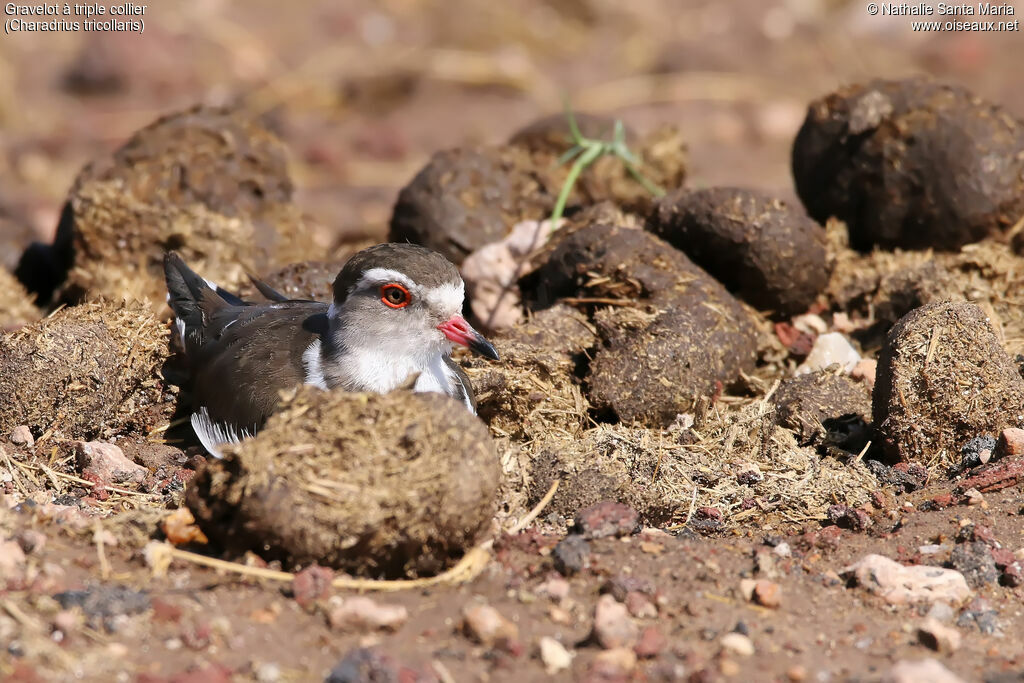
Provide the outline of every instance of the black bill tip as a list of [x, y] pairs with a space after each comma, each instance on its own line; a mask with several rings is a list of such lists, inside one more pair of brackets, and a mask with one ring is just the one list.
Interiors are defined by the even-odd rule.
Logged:
[[484, 336], [477, 333], [470, 341], [467, 346], [473, 352], [495, 361], [501, 360], [496, 349]]

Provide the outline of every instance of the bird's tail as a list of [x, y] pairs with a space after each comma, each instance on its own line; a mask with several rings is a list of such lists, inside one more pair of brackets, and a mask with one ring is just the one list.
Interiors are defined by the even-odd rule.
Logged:
[[190, 341], [201, 346], [205, 322], [203, 303], [218, 299], [217, 289], [187, 266], [179, 254], [173, 251], [165, 254], [164, 261], [165, 278], [168, 292], [167, 301], [175, 315], [177, 328], [183, 344], [187, 347]]

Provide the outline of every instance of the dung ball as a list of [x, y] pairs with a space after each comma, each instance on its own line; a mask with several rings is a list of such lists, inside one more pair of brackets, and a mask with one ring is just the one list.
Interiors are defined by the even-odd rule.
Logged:
[[535, 505], [557, 480], [560, 484], [545, 511], [571, 519], [582, 509], [603, 501], [613, 501], [626, 504], [638, 512], [644, 523], [655, 525], [667, 523], [679, 502], [660, 493], [652, 483], [658, 467], [658, 455], [648, 444], [651, 431], [618, 425], [601, 425], [570, 440], [562, 438], [539, 439], [531, 447], [532, 465], [528, 488], [529, 505]]
[[924, 464], [940, 463], [952, 468], [959, 464], [961, 447], [979, 434], [996, 434], [1007, 426], [1024, 427], [1024, 382], [1012, 360], [1003, 349], [983, 311], [976, 304], [965, 302], [937, 302], [917, 308], [899, 320], [891, 329], [879, 357], [873, 399], [873, 420], [889, 460], [914, 461]]
[[685, 297], [680, 296], [675, 305], [662, 312], [650, 314], [630, 309], [604, 309], [594, 316], [605, 345], [595, 354], [588, 378], [588, 397], [598, 412], [611, 414], [627, 423], [637, 422], [654, 427], [670, 426], [678, 414], [692, 410], [702, 398], [710, 398], [738, 379], [741, 373], [753, 371], [758, 347], [757, 331], [744, 310], [733, 301], [733, 306], [706, 299], [695, 291], [687, 306]]
[[389, 241], [420, 244], [438, 252], [459, 266], [469, 253], [505, 237], [512, 226], [524, 220], [541, 220], [554, 204], [554, 197], [538, 181], [526, 152], [514, 147], [457, 148], [436, 153], [427, 164], [400, 192], [390, 222]]
[[848, 224], [851, 246], [863, 251], [872, 247], [953, 250], [1009, 228], [1024, 214], [1024, 124], [999, 105], [984, 101], [963, 88], [941, 84], [923, 77], [903, 80], [877, 80], [840, 89], [812, 103], [792, 149], [792, 168], [797, 191], [809, 214], [821, 223], [833, 215]]
[[648, 223], [648, 229], [686, 254], [739, 298], [759, 309], [786, 316], [802, 313], [808, 309], [828, 283], [829, 271], [824, 228], [782, 201], [757, 192], [735, 188], [711, 188], [702, 190], [677, 192], [661, 200]]
[[316, 251], [311, 224], [291, 201], [293, 192], [283, 143], [260, 123], [230, 110], [198, 107], [162, 118], [135, 133], [112, 157], [101, 159], [84, 168], [72, 186], [58, 231], [71, 245], [73, 264], [62, 294], [66, 300], [80, 301], [87, 295], [114, 298], [129, 296], [162, 304], [165, 292], [161, 259], [166, 251], [174, 248], [199, 272], [215, 276], [220, 284], [233, 290], [246, 281], [246, 272], [265, 272], [269, 266], [307, 258]]
[[174, 411], [174, 396], [161, 377], [161, 370], [168, 357], [168, 327], [157, 320], [143, 305], [136, 303], [123, 304], [89, 303], [62, 309], [50, 316], [0, 338], [0, 423], [0, 433], [8, 433], [17, 425], [28, 425], [37, 436], [50, 429], [67, 438], [90, 440], [120, 434], [145, 432], [166, 421]]
[[642, 230], [610, 225], [593, 225], [573, 232], [558, 243], [538, 272], [532, 295], [540, 300], [565, 298], [593, 309], [592, 317], [602, 342], [595, 351], [587, 379], [588, 399], [603, 417], [661, 427], [672, 422], [678, 413], [689, 411], [700, 397], [710, 396], [739, 378], [741, 372], [752, 370], [760, 342], [755, 318], [725, 288], [680, 252], [662, 240]]
[[383, 395], [325, 392], [304, 386], [285, 402], [255, 437], [229, 449], [224, 459], [208, 463], [188, 486], [185, 500], [206, 535], [232, 551], [254, 550], [296, 566], [314, 562], [363, 576], [392, 577], [434, 574], [445, 569], [478, 540], [491, 523], [501, 468], [487, 428], [460, 403], [439, 394], [398, 391]]

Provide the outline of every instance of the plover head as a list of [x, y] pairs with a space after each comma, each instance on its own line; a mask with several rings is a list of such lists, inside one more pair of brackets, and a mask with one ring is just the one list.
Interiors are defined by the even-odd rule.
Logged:
[[440, 254], [414, 244], [381, 244], [359, 252], [346, 263], [334, 282], [333, 301], [328, 313], [329, 331], [322, 359], [322, 370], [327, 384], [361, 390], [388, 391], [400, 385], [414, 372], [438, 372], [438, 364], [451, 353], [453, 345], [461, 345], [489, 358], [498, 359], [496, 349], [463, 318], [464, 284], [456, 267]]

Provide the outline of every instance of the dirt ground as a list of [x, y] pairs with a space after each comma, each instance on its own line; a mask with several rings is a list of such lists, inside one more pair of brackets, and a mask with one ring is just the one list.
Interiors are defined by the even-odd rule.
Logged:
[[[554, 637], [578, 653], [571, 666], [552, 680], [614, 680], [592, 672], [601, 649], [591, 638], [594, 607], [600, 594], [628, 587], [650, 596], [658, 614], [640, 620], [643, 628], [654, 630], [655, 655], [641, 662], [635, 680], [877, 680], [898, 660], [923, 658], [931, 653], [917, 640], [922, 609], [889, 606], [858, 588], [848, 588], [836, 573], [868, 552], [910, 558], [922, 546], [949, 540], [965, 522], [988, 525], [996, 537], [1008, 543], [1021, 543], [1020, 494], [1015, 491], [988, 497], [986, 508], [954, 508], [932, 512], [894, 512], [867, 535], [842, 531], [827, 541], [807, 536], [768, 538], [754, 531], [728, 538], [650, 534], [592, 542], [590, 569], [568, 579], [567, 595], [552, 599], [549, 584], [560, 579], [549, 554], [562, 535], [538, 531], [499, 541], [498, 559], [474, 583], [454, 589], [430, 589], [371, 596], [379, 604], [405, 606], [409, 618], [398, 630], [362, 633], [330, 628], [322, 612], [306, 612], [282, 584], [245, 580], [200, 568], [174, 565], [164, 578], [155, 578], [136, 556], [108, 549], [105, 570], [86, 534], [78, 542], [57, 535], [31, 557], [43, 567], [55, 563], [64, 569], [45, 586], [53, 593], [70, 586], [122, 586], [145, 593], [152, 607], [141, 614], [121, 616], [113, 606], [109, 633], [100, 623], [76, 623], [65, 632], [51, 625], [59, 606], [48, 595], [23, 598], [24, 592], [9, 593], [2, 605], [18, 617], [18, 632], [7, 645], [28, 655], [10, 663], [9, 680], [48, 680], [50, 675], [32, 673], [60, 668], [67, 680], [319, 680], [356, 647], [374, 648], [391, 659], [374, 680], [434, 680], [450, 673], [451, 680], [539, 680], [545, 677], [535, 644], [544, 636]], [[1024, 627], [1020, 592], [994, 586], [979, 593], [998, 614], [994, 633], [982, 633], [978, 626], [965, 627], [961, 648], [944, 664], [967, 680], [1014, 680], [1024, 661], [1018, 634]], [[487, 649], [460, 633], [463, 608], [483, 600], [518, 626], [518, 642], [506, 649]], [[740, 580], [754, 576], [754, 552], [771, 548], [764, 543], [790, 543], [793, 557], [778, 558], [776, 580], [781, 587], [781, 604], [773, 609], [751, 604], [740, 594]], [[722, 648], [721, 637], [737, 630], [749, 636], [757, 653], [743, 657]], [[918, 503], [928, 499], [925, 493], [908, 498]], [[394, 677], [402, 667], [417, 672]]]
[[[1011, 486], [973, 495], [950, 495], [958, 482], [934, 476], [925, 488], [851, 485], [804, 507], [759, 514], [758, 499], [722, 493], [699, 477], [678, 497], [679, 511], [655, 529], [567, 544], [567, 519], [555, 501], [526, 532], [496, 536], [491, 562], [471, 583], [383, 593], [324, 588], [328, 573], [309, 571], [298, 581], [259, 579], [173, 559], [166, 567], [146, 541], [163, 537], [158, 521], [182, 504], [182, 489], [203, 458], [152, 440], [128, 455], [151, 471], [144, 485], [98, 495], [76, 471], [69, 441], [40, 439], [32, 449], [5, 442], [0, 452], [0, 546], [0, 678], [12, 681], [313, 681], [501, 681], [570, 680], [814, 681], [941, 680], [926, 668], [898, 677], [899, 665], [933, 658], [965, 681], [1024, 681], [1024, 586], [982, 562], [962, 609], [889, 604], [843, 572], [869, 553], [912, 564], [956, 566], [969, 575], [975, 544], [1018, 554], [1024, 547], [1024, 498], [1019, 470]], [[148, 6], [143, 35], [17, 34], [0, 40], [0, 266], [11, 270], [31, 240], [51, 241], [69, 188], [83, 165], [116, 149], [132, 133], [161, 115], [199, 103], [231, 104], [263, 117], [288, 148], [297, 204], [314, 219], [325, 262], [345, 256], [352, 242], [383, 241], [397, 193], [436, 150], [468, 143], [501, 141], [536, 117], [558, 111], [565, 93], [579, 110], [620, 117], [641, 132], [667, 122], [678, 126], [688, 147], [687, 187], [745, 186], [797, 203], [790, 172], [790, 149], [809, 102], [848, 82], [925, 73], [953, 81], [1024, 116], [1018, 65], [1024, 56], [1020, 33], [913, 33], [907, 17], [868, 16], [862, 3], [839, 0], [703, 1], [524, 0], [512, 3], [418, 0], [277, 3], [197, 1]], [[1003, 264], [971, 282], [1008, 329], [1002, 343], [1013, 354], [1023, 351], [1015, 266]], [[716, 422], [713, 437], [755, 451], [752, 421]], [[782, 364], [752, 378], [741, 408], [765, 400]], [[844, 466], [780, 464], [780, 479], [833, 475]], [[941, 261], [967, 278], [981, 271], [969, 250]], [[929, 617], [958, 634], [955, 646], [920, 631]], [[606, 593], [630, 610], [596, 628]], [[484, 614], [497, 609], [488, 627], [465, 627], [467, 613]], [[405, 608], [403, 618], [373, 626], [390, 605]], [[902, 266], [881, 256], [870, 267], [892, 274]], [[753, 600], [745, 594], [743, 580], [764, 581]], [[878, 351], [878, 338], [864, 337], [865, 356]], [[21, 504], [9, 511], [3, 492]]]

